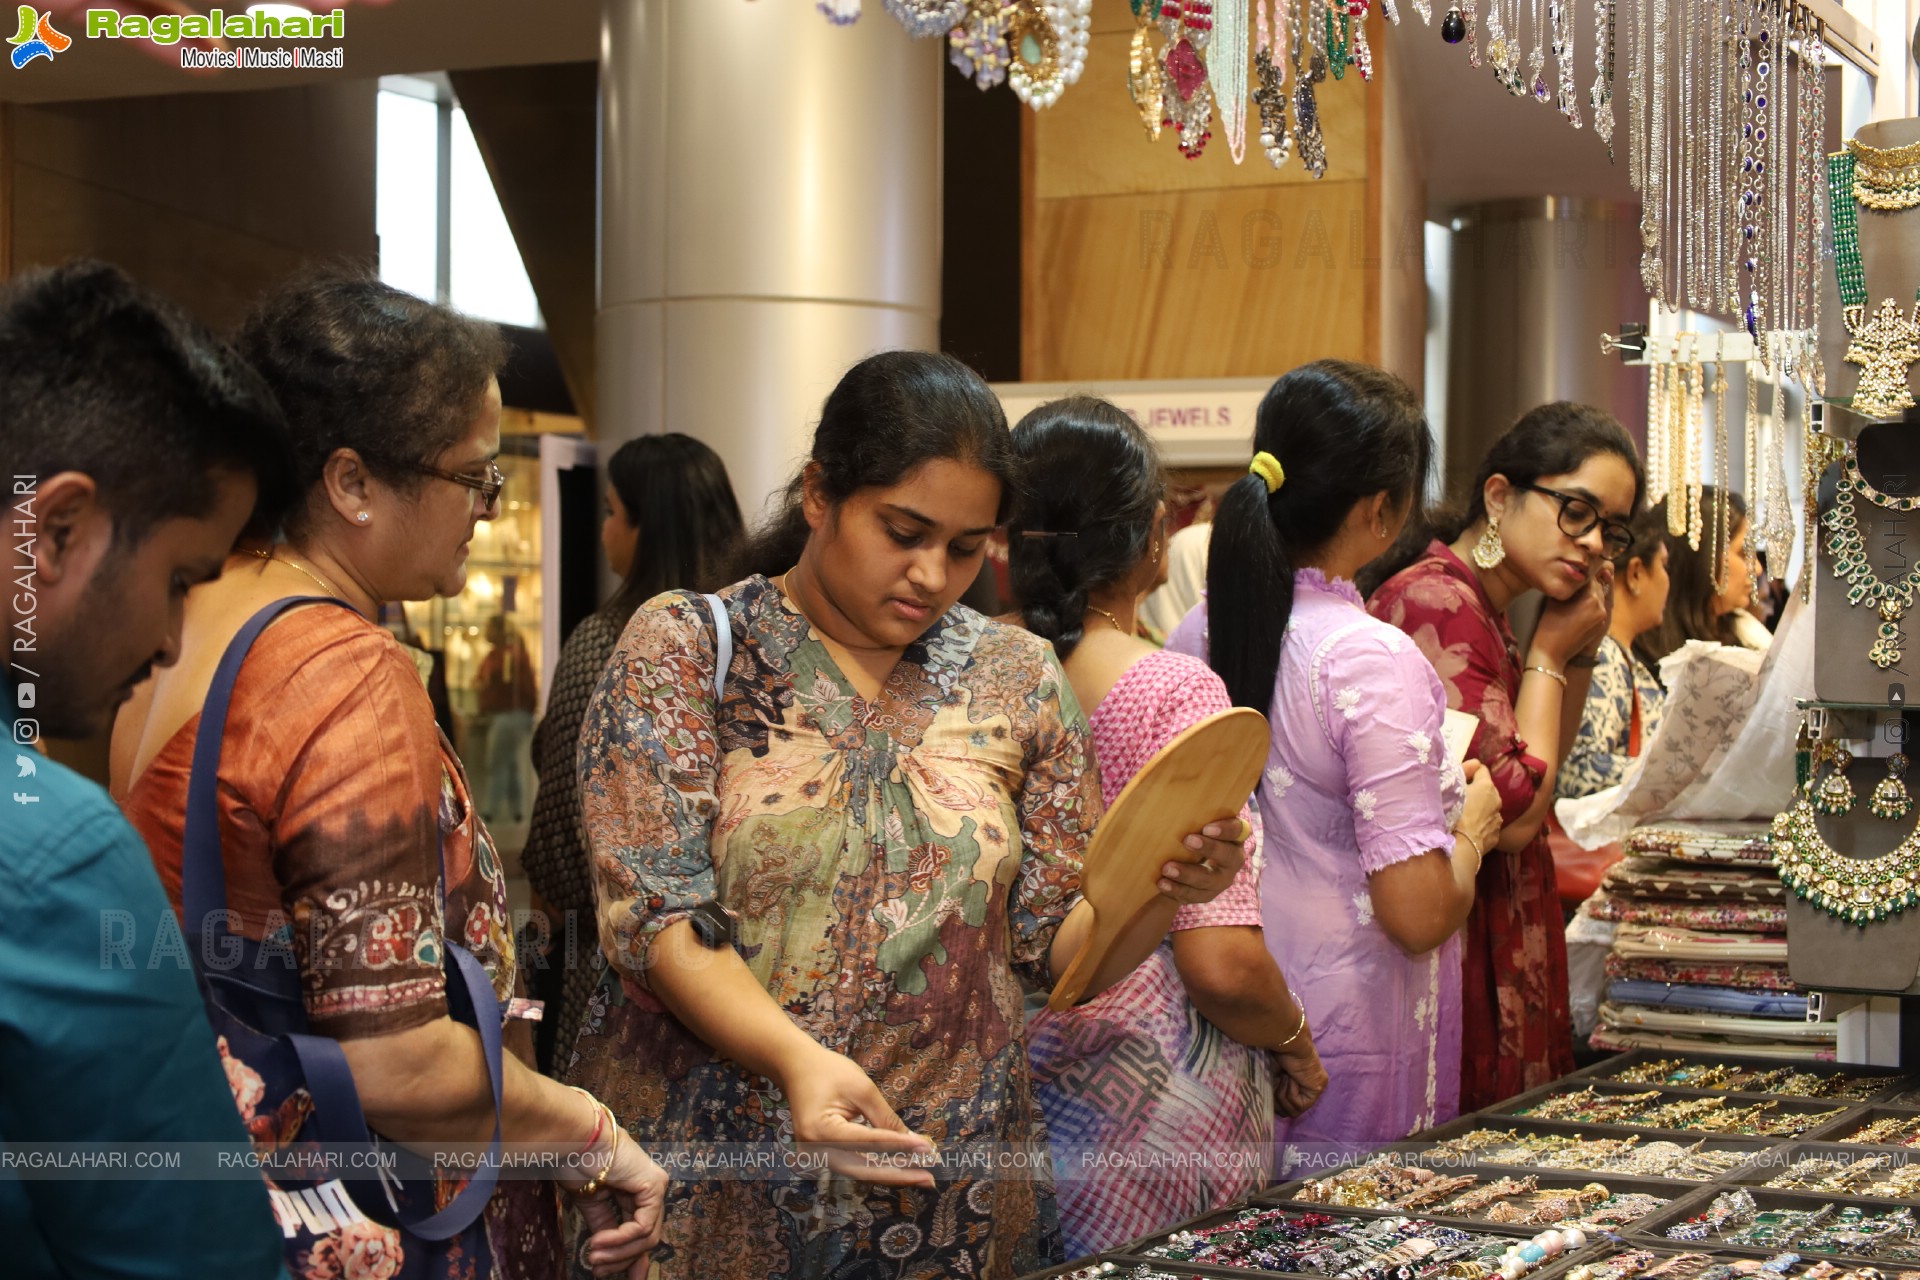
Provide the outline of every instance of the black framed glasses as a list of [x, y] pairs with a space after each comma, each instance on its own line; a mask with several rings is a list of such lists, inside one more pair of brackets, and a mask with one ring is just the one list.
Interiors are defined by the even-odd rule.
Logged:
[[1633, 540], [1632, 531], [1626, 523], [1605, 519], [1591, 501], [1583, 497], [1532, 484], [1513, 484], [1514, 488], [1548, 496], [1559, 504], [1558, 525], [1562, 532], [1575, 539], [1585, 536], [1596, 527], [1600, 528], [1606, 557], [1616, 563], [1630, 551]]
[[485, 478], [451, 471], [426, 464], [418, 463], [412, 464], [414, 469], [421, 473], [452, 482], [472, 490], [480, 495], [483, 510], [492, 511], [497, 507], [499, 496], [507, 479], [496, 463], [488, 462]]

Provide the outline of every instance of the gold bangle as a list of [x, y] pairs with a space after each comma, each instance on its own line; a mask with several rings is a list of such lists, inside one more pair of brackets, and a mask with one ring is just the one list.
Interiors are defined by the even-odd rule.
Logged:
[[1543, 665], [1536, 664], [1525, 667], [1526, 672], [1538, 672], [1547, 676], [1556, 682], [1564, 689], [1568, 686], [1568, 679], [1565, 674]]
[[618, 1142], [624, 1131], [608, 1106], [603, 1102], [575, 1086], [569, 1086], [589, 1097], [600, 1111], [602, 1120], [609, 1135], [609, 1148], [607, 1161], [600, 1171], [580, 1186], [570, 1190], [571, 1196], [577, 1200], [586, 1200], [592, 1198], [602, 1191], [605, 1181], [618, 1157]]
[[1272, 1047], [1276, 1051], [1284, 1049], [1296, 1040], [1306, 1028], [1307, 1020], [1307, 1014], [1303, 1003], [1289, 990], [1290, 998], [1294, 999], [1300, 1011], [1299, 1023], [1291, 1034], [1284, 1040]]
[[1476, 839], [1470, 834], [1462, 830], [1455, 829], [1450, 833], [1459, 839], [1465, 839], [1474, 849], [1479, 861], [1484, 862], [1485, 852]]

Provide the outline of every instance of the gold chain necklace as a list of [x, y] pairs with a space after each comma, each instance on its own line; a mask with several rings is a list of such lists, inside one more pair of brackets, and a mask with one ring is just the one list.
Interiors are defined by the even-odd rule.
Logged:
[[341, 593], [317, 573], [291, 560], [283, 559], [273, 555], [271, 551], [252, 550], [250, 554], [264, 561], [282, 564], [301, 573], [319, 585], [330, 595], [339, 599], [344, 599]]
[[1123, 627], [1113, 614], [1101, 608], [1089, 604], [1086, 608], [1088, 612], [1097, 613], [1111, 623], [1114, 628], [1123, 634], [1131, 634], [1127, 629]]
[[1875, 148], [1855, 139], [1848, 141], [1846, 150], [1855, 158], [1852, 195], [1864, 206], [1879, 211], [1898, 211], [1920, 205], [1920, 143], [1887, 149]]

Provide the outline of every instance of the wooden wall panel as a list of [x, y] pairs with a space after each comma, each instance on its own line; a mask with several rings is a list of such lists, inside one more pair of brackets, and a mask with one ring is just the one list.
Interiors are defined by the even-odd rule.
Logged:
[[1037, 202], [1036, 221], [1029, 233], [1031, 310], [1025, 335], [1024, 377], [1030, 381], [1277, 375], [1297, 363], [1322, 356], [1366, 358], [1364, 267], [1366, 183], [1329, 183], [1232, 190], [1170, 193]]
[[[1362, 81], [1357, 73], [1320, 85], [1319, 101], [1330, 161], [1327, 177], [1314, 181], [1296, 155], [1282, 171], [1271, 169], [1257, 145], [1257, 112], [1250, 107], [1247, 159], [1235, 167], [1219, 128], [1199, 161], [1184, 159], [1168, 134], [1150, 144], [1125, 86], [1133, 18], [1125, 0], [1095, 0], [1094, 34], [1086, 75], [1052, 109], [1031, 115], [1025, 128], [1022, 375], [1029, 382], [1273, 375], [1323, 355], [1377, 360], [1388, 345], [1404, 352], [1404, 334], [1417, 330], [1424, 344], [1424, 278], [1416, 300], [1402, 287], [1406, 272], [1382, 270], [1393, 245], [1382, 220], [1380, 166], [1416, 163], [1411, 134], [1381, 118], [1382, 80]], [[1404, 205], [1423, 198], [1418, 181], [1396, 188]], [[1378, 54], [1385, 24], [1376, 18], [1368, 30]], [[1384, 342], [1389, 316], [1397, 337]]]

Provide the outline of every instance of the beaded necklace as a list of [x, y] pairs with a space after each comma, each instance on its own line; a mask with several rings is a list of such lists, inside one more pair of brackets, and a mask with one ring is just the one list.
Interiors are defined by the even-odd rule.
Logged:
[[1903, 317], [1894, 298], [1883, 299], [1870, 322], [1866, 317], [1868, 295], [1859, 244], [1856, 204], [1857, 155], [1851, 146], [1829, 157], [1829, 200], [1834, 230], [1835, 263], [1845, 326], [1852, 340], [1844, 358], [1862, 369], [1850, 406], [1857, 415], [1875, 419], [1896, 417], [1915, 404], [1908, 384], [1907, 368], [1920, 357], [1920, 289], [1912, 313]]

